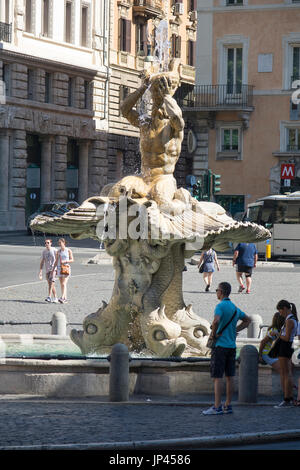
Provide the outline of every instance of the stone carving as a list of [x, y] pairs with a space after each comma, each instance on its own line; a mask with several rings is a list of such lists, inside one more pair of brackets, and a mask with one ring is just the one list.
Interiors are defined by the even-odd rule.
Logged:
[[[181, 111], [173, 97], [179, 83], [178, 61], [171, 61], [169, 72], [144, 74], [141, 87], [127, 97], [122, 105], [122, 113], [131, 123], [140, 129], [141, 175], [123, 177], [118, 183], [105, 186], [100, 196], [90, 197], [79, 207], [60, 217], [38, 216], [32, 223], [32, 229], [55, 233], [68, 233], [75, 239], [91, 237], [103, 241], [107, 252], [112, 256], [115, 273], [115, 281], [111, 299], [108, 304], [104, 302], [98, 311], [84, 318], [82, 331], [72, 330], [71, 338], [81, 349], [84, 354], [109, 353], [112, 346], [118, 342], [126, 344], [131, 351], [159, 356], [186, 356], [207, 354], [206, 341], [211, 328], [207, 321], [194, 313], [191, 306], [185, 306], [182, 291], [182, 273], [186, 257], [192, 256], [195, 251], [212, 247], [218, 250], [226, 250], [231, 242], [252, 242], [269, 238], [271, 233], [265, 228], [249, 222], [238, 222], [229, 217], [220, 205], [209, 202], [198, 202], [183, 188], [178, 189], [172, 173], [180, 154], [184, 124]], [[153, 104], [151, 116], [140, 116], [134, 107], [147, 89], [150, 89]]]

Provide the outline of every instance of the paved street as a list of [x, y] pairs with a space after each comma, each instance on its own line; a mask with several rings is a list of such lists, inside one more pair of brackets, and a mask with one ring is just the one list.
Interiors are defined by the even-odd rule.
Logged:
[[[139, 403], [123, 404], [105, 403], [99, 399], [63, 400], [30, 398], [0, 399], [0, 428], [1, 432], [0, 447], [13, 446], [78, 444], [136, 442], [167, 439], [207, 438], [211, 436], [221, 437], [227, 434], [252, 433], [262, 433], [268, 431], [282, 431], [286, 429], [288, 422], [288, 430], [299, 429], [300, 409], [279, 410], [270, 405], [250, 406], [235, 405], [233, 415], [211, 416], [204, 416], [202, 412], [207, 406], [204, 402], [195, 402], [177, 403], [173, 401], [157, 403], [158, 399], [154, 398], [153, 403], [146, 402], [147, 397], [140, 398]], [[163, 424], [158, 426], [160, 419]]]
[[[54, 312], [63, 311], [66, 315], [69, 323], [80, 323], [87, 314], [96, 311], [101, 304], [102, 299], [109, 301], [113, 287], [114, 275], [112, 265], [99, 265], [87, 264], [88, 259], [93, 257], [100, 251], [98, 242], [91, 240], [75, 241], [71, 239], [69, 245], [73, 250], [75, 261], [72, 266], [72, 275], [68, 285], [68, 291], [69, 303], [65, 305], [55, 304], [49, 304], [44, 301], [47, 293], [46, 281], [39, 281], [38, 274], [40, 255], [43, 248], [43, 237], [37, 237], [35, 241], [31, 236], [9, 236], [5, 234], [0, 234], [0, 256], [1, 262], [0, 291], [1, 321], [34, 322], [49, 322]], [[187, 260], [188, 271], [183, 274], [183, 283], [184, 297], [186, 304], [192, 303], [194, 311], [210, 321], [217, 301], [215, 291], [218, 282], [226, 280], [233, 285], [232, 299], [243, 310], [248, 314], [256, 313], [262, 316], [264, 324], [269, 324], [275, 311], [277, 301], [284, 298], [299, 304], [300, 269], [298, 264], [277, 263], [255, 269], [253, 277], [253, 289], [250, 295], [238, 294], [234, 268], [221, 259], [221, 271], [215, 273], [211, 292], [205, 294], [202, 275], [198, 273], [197, 267], [190, 265]], [[50, 325], [29, 325], [27, 326], [0, 326], [0, 333], [50, 333]], [[247, 334], [242, 331], [241, 336]], [[57, 287], [59, 292], [59, 286], [57, 281]]]

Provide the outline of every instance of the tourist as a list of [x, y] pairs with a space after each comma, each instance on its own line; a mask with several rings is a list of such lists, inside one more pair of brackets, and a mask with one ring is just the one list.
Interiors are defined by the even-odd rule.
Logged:
[[279, 404], [274, 407], [277, 408], [283, 408], [293, 406], [293, 380], [290, 372], [291, 368], [291, 358], [294, 350], [292, 346], [293, 341], [297, 333], [298, 323], [296, 305], [285, 300], [280, 300], [277, 305], [277, 309], [284, 320], [284, 324], [277, 340], [278, 355], [281, 379], [284, 397], [284, 400]]
[[[300, 377], [298, 380], [298, 391], [297, 398], [294, 403], [295, 406], [300, 406]], [[300, 339], [300, 322], [298, 322], [298, 328], [297, 333], [299, 341]], [[297, 357], [298, 355], [298, 363], [299, 365], [300, 353], [300, 348], [298, 351]]]
[[268, 355], [272, 347], [273, 343], [279, 336], [281, 329], [284, 324], [284, 319], [279, 312], [276, 312], [273, 317], [271, 326], [268, 329], [265, 337], [261, 340], [259, 348], [259, 358], [262, 363], [266, 364], [271, 365], [276, 372], [280, 373], [279, 360], [278, 358], [273, 358]]
[[57, 252], [54, 266], [54, 270], [57, 265], [57, 274], [60, 280], [61, 292], [61, 297], [58, 299], [60, 303], [67, 303], [67, 283], [69, 278], [71, 274], [71, 269], [70, 265], [74, 260], [73, 255], [71, 249], [66, 248], [66, 242], [64, 238], [60, 238], [58, 242], [60, 246], [60, 248]]
[[[218, 272], [220, 269], [219, 264], [216, 252], [212, 249], [212, 248], [208, 250], [203, 252], [202, 253], [198, 264], [199, 272], [204, 272], [203, 273], [203, 276], [204, 282], [206, 286], [205, 291], [208, 292], [211, 286], [213, 277], [213, 274], [215, 270], [214, 265], [216, 264]], [[201, 271], [200, 271], [200, 267], [201, 267]]]
[[[52, 302], [56, 303], [58, 302], [56, 294], [55, 283], [55, 276], [56, 272], [53, 268], [55, 263], [57, 250], [52, 246], [52, 239], [45, 239], [45, 248], [42, 253], [40, 264], [39, 278], [41, 281], [43, 277], [42, 272], [44, 264], [45, 264], [46, 275], [46, 279], [48, 284], [48, 295], [45, 301], [48, 302]], [[53, 299], [51, 298], [53, 294]]]
[[236, 270], [236, 274], [239, 285], [238, 292], [242, 292], [245, 288], [243, 281], [243, 274], [245, 274], [246, 286], [246, 293], [250, 294], [251, 285], [252, 281], [252, 271], [256, 266], [258, 258], [258, 254], [257, 249], [254, 243], [239, 243], [235, 249], [233, 257], [233, 267], [236, 263], [237, 267]]
[[[221, 282], [216, 290], [217, 297], [220, 302], [215, 309], [213, 322], [211, 326], [211, 331], [210, 338], [216, 338], [215, 346], [212, 348], [211, 357], [211, 376], [214, 380], [214, 384], [215, 402], [213, 406], [203, 412], [204, 415], [213, 415], [228, 414], [233, 412], [231, 403], [233, 391], [233, 382], [235, 374], [236, 350], [236, 337], [237, 333], [248, 327], [251, 321], [249, 317], [231, 302], [229, 297], [231, 292], [231, 285], [227, 282]], [[221, 405], [222, 393], [222, 379], [225, 372], [226, 380], [226, 400], [224, 406]], [[218, 332], [223, 330], [222, 334], [218, 337]], [[243, 321], [237, 326], [238, 320]]]

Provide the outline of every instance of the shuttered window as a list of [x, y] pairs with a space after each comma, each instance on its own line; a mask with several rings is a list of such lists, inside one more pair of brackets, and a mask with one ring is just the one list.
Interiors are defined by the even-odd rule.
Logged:
[[119, 18], [119, 49], [122, 51], [127, 52], [131, 52], [131, 24], [130, 20], [127, 20], [123, 18]]

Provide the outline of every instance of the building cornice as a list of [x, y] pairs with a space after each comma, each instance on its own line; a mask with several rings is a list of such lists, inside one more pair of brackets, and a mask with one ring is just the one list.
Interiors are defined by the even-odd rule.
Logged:
[[220, 13], [231, 12], [229, 13], [236, 12], [252, 11], [271, 10], [282, 10], [286, 9], [287, 10], [300, 9], [300, 3], [295, 4], [281, 4], [259, 5], [246, 5], [228, 6], [206, 7], [200, 8], [198, 6], [197, 13]]
[[91, 78], [97, 75], [102, 75], [106, 78], [107, 74], [96, 69], [92, 69], [76, 65], [69, 64], [45, 58], [33, 56], [15, 51], [4, 49], [0, 49], [0, 58], [5, 60], [22, 62], [26, 65], [44, 66], [45, 68], [52, 69], [57, 72], [62, 72], [62, 71], [79, 73], [84, 76]]

